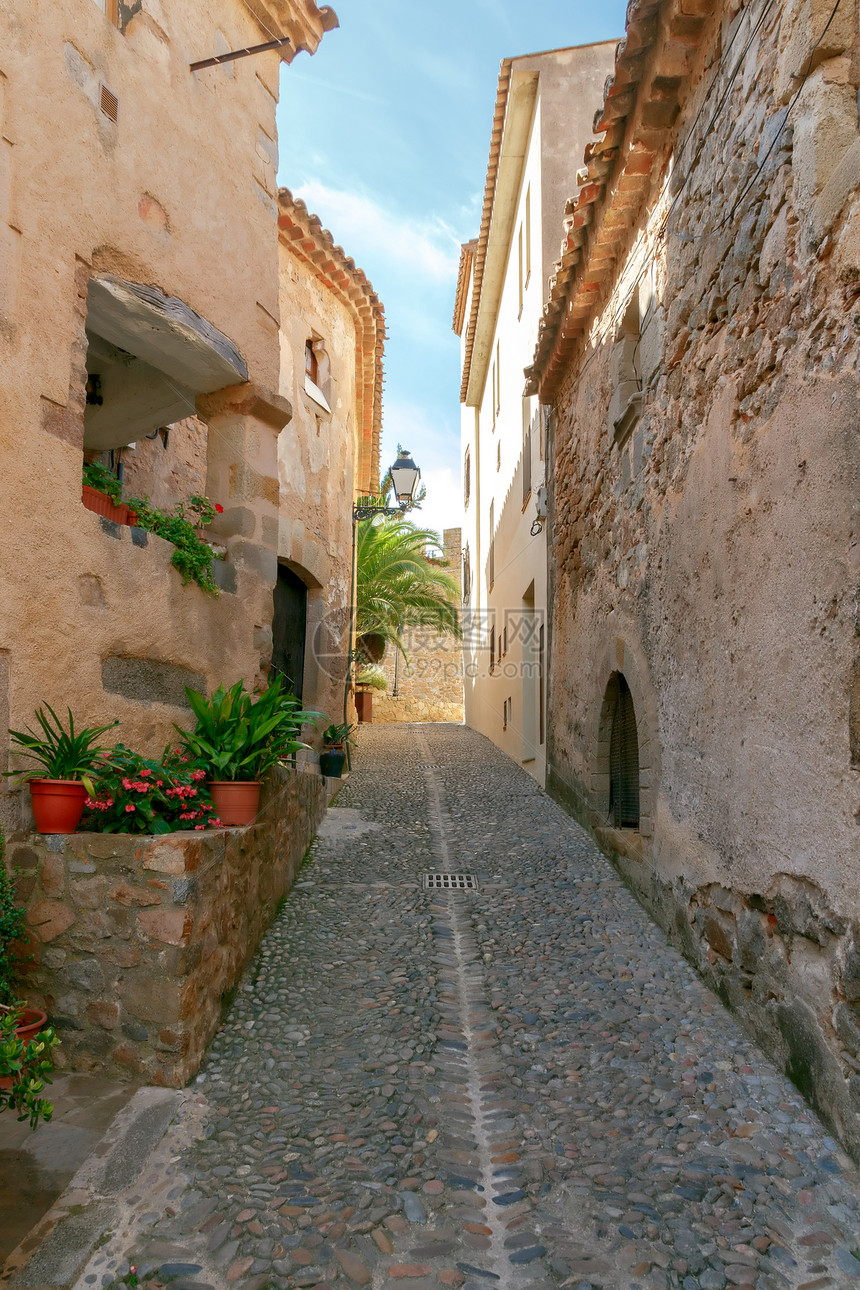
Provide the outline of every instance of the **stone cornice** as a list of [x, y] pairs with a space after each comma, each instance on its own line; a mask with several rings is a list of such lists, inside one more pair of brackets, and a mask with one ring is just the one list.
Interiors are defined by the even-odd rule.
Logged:
[[293, 197], [289, 189], [281, 188], [278, 195], [280, 241], [291, 253], [306, 264], [322, 285], [346, 306], [354, 318], [356, 338], [356, 396], [355, 423], [358, 429], [359, 455], [356, 472], [356, 496], [378, 492], [382, 407], [383, 361], [385, 330], [384, 308], [365, 274], [334, 240], [333, 235], [323, 227], [319, 218], [309, 212], [304, 202]]
[[329, 6], [318, 7], [313, 0], [241, 0], [257, 21], [265, 38], [291, 37], [292, 44], [281, 51], [280, 56], [283, 62], [290, 63], [298, 52], [304, 51], [312, 54], [316, 51], [324, 33], [338, 27], [339, 23], [335, 10]]
[[474, 255], [471, 309], [466, 333], [460, 398], [461, 403], [466, 399], [469, 383], [472, 357], [480, 303], [484, 269], [494, 202], [504, 124], [511, 77], [512, 59], [506, 59], [501, 64], [492, 126], [490, 150], [485, 185], [480, 230]]
[[706, 22], [720, 7], [718, 0], [630, 0], [625, 36], [617, 45], [614, 75], [607, 80], [603, 103], [595, 115], [593, 131], [601, 137], [586, 146], [580, 192], [567, 205], [560, 259], [555, 263], [548, 301], [542, 315], [533, 365], [526, 369], [526, 393], [539, 394], [543, 402], [550, 402], [567, 365], [570, 352], [606, 300], [615, 269], [624, 252], [631, 231], [668, 154], [680, 102]]

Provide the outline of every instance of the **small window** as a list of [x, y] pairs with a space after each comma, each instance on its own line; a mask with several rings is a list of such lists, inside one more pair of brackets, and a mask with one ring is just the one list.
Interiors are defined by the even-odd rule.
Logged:
[[523, 308], [524, 292], [524, 245], [523, 226], [520, 225], [518, 236], [518, 300], [519, 312], [518, 316], [521, 316]]
[[471, 484], [471, 473], [470, 450], [467, 446], [465, 453], [463, 470], [464, 490], [464, 508], [468, 508], [470, 500]]
[[306, 374], [315, 385], [319, 385], [319, 363], [313, 347], [313, 341], [309, 339], [306, 343], [305, 350], [305, 370]]
[[114, 26], [119, 26], [119, 0], [96, 0], [96, 4], [102, 11]]
[[503, 702], [503, 728], [505, 731], [512, 722], [512, 699], [510, 696]]
[[489, 633], [489, 642], [488, 646], [489, 652], [489, 669], [491, 675], [493, 673], [495, 664], [495, 626], [490, 624]]
[[632, 695], [623, 675], [617, 674], [617, 695], [613, 714], [610, 741], [610, 786], [609, 815], [615, 827], [638, 829], [640, 814], [639, 757], [637, 725]]
[[489, 512], [489, 536], [487, 569], [488, 587], [491, 591], [494, 583], [494, 502], [491, 502]]

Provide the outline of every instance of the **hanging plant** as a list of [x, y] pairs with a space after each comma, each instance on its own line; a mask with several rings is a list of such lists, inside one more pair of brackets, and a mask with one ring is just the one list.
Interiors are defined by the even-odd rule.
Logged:
[[183, 585], [193, 581], [211, 596], [220, 595], [212, 573], [212, 560], [225, 558], [223, 553], [215, 552], [210, 544], [199, 536], [197, 529], [210, 523], [217, 513], [223, 513], [223, 507], [201, 495], [193, 495], [185, 502], [180, 502], [170, 511], [151, 506], [147, 497], [130, 499], [129, 506], [136, 513], [138, 526], [151, 532], [173, 544], [176, 548], [170, 561], [182, 576]]

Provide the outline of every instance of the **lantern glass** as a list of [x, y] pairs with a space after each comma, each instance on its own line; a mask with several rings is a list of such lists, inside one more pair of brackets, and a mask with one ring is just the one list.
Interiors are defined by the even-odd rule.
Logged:
[[414, 498], [420, 478], [420, 471], [408, 452], [401, 450], [395, 463], [390, 469], [390, 473], [395, 497], [399, 503], [410, 503]]

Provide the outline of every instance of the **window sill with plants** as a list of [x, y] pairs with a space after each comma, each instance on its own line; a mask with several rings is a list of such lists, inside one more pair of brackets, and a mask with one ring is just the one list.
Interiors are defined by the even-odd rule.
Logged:
[[217, 597], [220, 593], [213, 572], [213, 561], [226, 559], [226, 552], [213, 536], [202, 531], [224, 510], [222, 506], [201, 495], [193, 495], [168, 510], [152, 506], [147, 497], [122, 500], [122, 483], [116, 475], [100, 462], [86, 462], [83, 467], [82, 502], [87, 509], [116, 524], [138, 528], [162, 538], [175, 547], [170, 561], [181, 575], [183, 586], [193, 581], [206, 593]]

